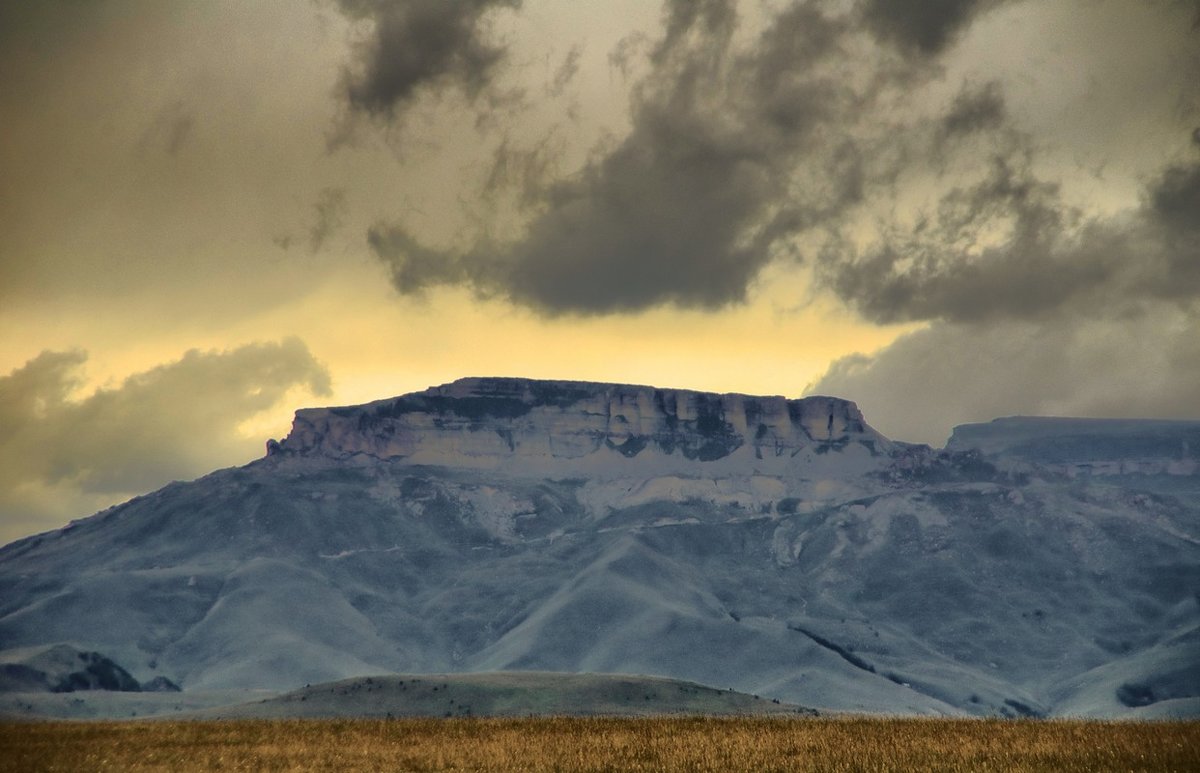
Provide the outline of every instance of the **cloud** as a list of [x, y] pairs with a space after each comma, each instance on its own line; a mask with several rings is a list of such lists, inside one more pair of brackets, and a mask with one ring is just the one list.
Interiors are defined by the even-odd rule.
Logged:
[[986, 177], [972, 186], [953, 188], [940, 197], [935, 212], [915, 228], [895, 227], [884, 231], [865, 251], [846, 244], [831, 246], [819, 261], [822, 282], [867, 318], [881, 323], [927, 320], [976, 321], [1044, 316], [1072, 308], [1080, 312], [1115, 304], [1127, 304], [1149, 299], [1192, 300], [1200, 294], [1200, 163], [1171, 166], [1149, 185], [1142, 206], [1113, 215], [1087, 215], [1063, 202], [1058, 185], [1039, 179], [1024, 158], [996, 156]]
[[419, 242], [403, 226], [378, 224], [368, 229], [368, 245], [379, 258], [390, 265], [392, 283], [401, 294], [418, 294], [431, 285], [460, 283], [468, 277], [468, 272], [462, 260], [451, 254], [424, 246]]
[[[1151, 302], [1191, 303], [1200, 293], [1200, 160], [1186, 158], [1200, 146], [1179, 135], [1174, 160], [1154, 159], [1158, 172], [1140, 171], [1141, 198], [1121, 208], [1090, 206], [1089, 199], [1113, 186], [1099, 168], [1086, 183], [1091, 197], [1072, 196], [1062, 181], [1072, 175], [1045, 141], [1023, 130], [999, 79], [963, 88], [932, 128], [930, 153], [910, 153], [899, 169], [894, 207], [864, 231], [837, 227], [816, 258], [816, 281], [869, 320], [880, 323], [924, 321], [976, 322], [1122, 315]], [[1187, 132], [1178, 122], [1195, 111], [1200, 64], [1192, 41], [1179, 34], [1180, 5], [1148, 5], [1139, 16], [1118, 3], [1096, 3], [1093, 23], [1081, 27], [1081, 37], [1064, 39], [1081, 50], [1126, 45], [1138, 51], [1138, 44], [1123, 39], [1127, 27], [1132, 41], [1150, 41], [1156, 29], [1168, 53], [1125, 56], [1120, 61], [1131, 72], [1128, 89], [1154, 70], [1172, 106], [1174, 131]], [[931, 3], [929, 10], [953, 4], [966, 20], [999, 3]], [[931, 192], [929, 201], [914, 208], [912, 191], [923, 185]], [[1075, 131], [1081, 147], [1095, 139], [1083, 125]], [[1139, 129], [1163, 129], [1159, 121], [1140, 117]], [[1116, 67], [1095, 76], [1121, 81]], [[923, 158], [932, 161], [924, 179], [917, 170]], [[887, 4], [888, 14], [911, 5], [902, 2]], [[1079, 169], [1084, 154], [1078, 150], [1069, 164]], [[1119, 110], [1117, 89], [1104, 98]], [[864, 14], [883, 8], [882, 3], [865, 3]], [[959, 19], [956, 11], [943, 20]], [[1073, 141], [1070, 131], [1060, 141]]]
[[[516, 188], [527, 219], [516, 239], [492, 236], [512, 229], [482, 227], [478, 236], [459, 234], [455, 249], [429, 243], [406, 222], [379, 220], [368, 230], [368, 242], [402, 294], [442, 285], [467, 286], [483, 297], [502, 298], [548, 315], [625, 313], [664, 305], [711, 310], [745, 302], [766, 264], [789, 262], [814, 268], [817, 290], [829, 290], [868, 319], [880, 323], [1039, 317], [1063, 308], [1153, 298], [1191, 299], [1197, 290], [1189, 222], [1195, 187], [1191, 164], [1181, 162], [1145, 185], [1145, 203], [1116, 214], [1093, 212], [1062, 192], [1061, 169], [1046, 161], [1047, 148], [1018, 126], [1006, 93], [1013, 80], [970, 78], [948, 99], [936, 57], [949, 54], [974, 23], [1006, 3], [1002, 0], [864, 1], [841, 13], [834, 4], [794, 1], [753, 29], [744, 29], [733, 0], [666, 3], [660, 37], [643, 47], [646, 73], [631, 89], [629, 134], [600, 145], [577, 173], [565, 175], [541, 156], [502, 143], [482, 195], [495, 197], [504, 183]], [[1171, 24], [1179, 9], [1147, 10], [1145, 26]], [[1182, 99], [1195, 90], [1182, 73], [1169, 80]], [[1119, 15], [1115, 4], [1099, 4], [1097, 14]], [[630, 51], [613, 52], [626, 72]], [[1111, 24], [1081, 34], [1109, 36]], [[1200, 60], [1179, 59], [1185, 70]], [[1098, 42], [1072, 38], [1072, 46]]]
[[316, 220], [309, 232], [309, 242], [310, 250], [315, 253], [321, 248], [330, 236], [344, 225], [344, 217], [346, 209], [346, 191], [342, 188], [327, 187], [320, 191], [314, 207], [316, 214]]
[[195, 118], [185, 107], [182, 101], [176, 100], [161, 109], [143, 134], [138, 146], [143, 150], [160, 149], [170, 156], [177, 156], [194, 132]]
[[1154, 218], [1158, 221], [1175, 236], [1189, 236], [1200, 232], [1200, 170], [1200, 163], [1174, 165], [1165, 170], [1154, 183], [1149, 192], [1150, 210]]
[[505, 56], [504, 47], [487, 39], [487, 13], [496, 8], [520, 8], [521, 0], [338, 0], [339, 9], [349, 18], [369, 22], [371, 33], [361, 45], [355, 65], [344, 74], [344, 97], [352, 108], [375, 117], [391, 120], [402, 114], [426, 88], [455, 87], [473, 99], [486, 88]]
[[982, 131], [999, 129], [1004, 126], [1007, 118], [1005, 102], [1001, 85], [995, 81], [989, 81], [981, 86], [968, 88], [961, 91], [954, 100], [949, 111], [941, 119], [938, 135], [940, 140], [945, 140]]
[[[263, 441], [239, 436], [238, 424], [273, 406], [296, 386], [322, 396], [330, 392], [329, 375], [297, 338], [275, 343], [256, 343], [225, 351], [189, 351], [180, 359], [128, 377], [120, 385], [75, 398], [86, 353], [46, 351], [0, 379], [0, 515], [5, 522], [22, 516], [22, 511], [39, 509], [29, 492], [41, 497], [71, 493], [112, 497], [146, 491], [175, 479], [192, 478], [232, 459], [252, 457]], [[55, 520], [87, 513], [58, 512]]]
[[579, 71], [582, 54], [581, 46], [576, 45], [571, 47], [546, 88], [546, 94], [550, 97], [557, 97], [562, 95], [568, 86], [577, 75]]
[[775, 18], [749, 46], [734, 45], [739, 20], [730, 1], [667, 3], [662, 36], [648, 53], [650, 72], [632, 91], [630, 134], [595, 155], [577, 174], [557, 180], [523, 178], [526, 198], [535, 199], [534, 214], [520, 239], [504, 244], [481, 238], [469, 249], [454, 253], [426, 245], [402, 223], [377, 223], [369, 233], [370, 244], [404, 294], [439, 284], [467, 284], [484, 296], [498, 295], [548, 314], [625, 312], [664, 304], [711, 309], [742, 301], [761, 268], [787, 250], [783, 239], [852, 205], [861, 195], [862, 159], [857, 147], [829, 128], [853, 125], [871, 88], [837, 78], [834, 71], [846, 62], [843, 39], [852, 32], [845, 21], [805, 4], [795, 4]]
[[977, 14], [1001, 4], [1005, 0], [864, 0], [860, 5], [863, 21], [880, 39], [895, 43], [904, 49], [927, 55], [940, 53], [960, 33], [966, 28]]
[[832, 394], [857, 401], [869, 423], [892, 438], [941, 446], [955, 425], [1009, 415], [1038, 415], [1196, 419], [1200, 412], [1200, 336], [1200, 308], [1156, 305], [1120, 318], [1067, 318], [988, 325], [940, 322], [905, 336], [874, 355], [853, 355], [834, 362], [825, 374], [805, 390], [811, 394]]

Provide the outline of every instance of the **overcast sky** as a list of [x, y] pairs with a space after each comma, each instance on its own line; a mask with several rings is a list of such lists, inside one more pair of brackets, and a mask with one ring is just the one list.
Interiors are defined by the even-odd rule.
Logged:
[[257, 457], [299, 406], [364, 402], [475, 374], [581, 379], [793, 396], [817, 392], [856, 399], [871, 424], [893, 438], [942, 445], [954, 424], [1016, 414], [1200, 418], [1200, 4], [1192, 0], [667, 0], [229, 0], [0, 0], [0, 542], [57, 526], [144, 491]]

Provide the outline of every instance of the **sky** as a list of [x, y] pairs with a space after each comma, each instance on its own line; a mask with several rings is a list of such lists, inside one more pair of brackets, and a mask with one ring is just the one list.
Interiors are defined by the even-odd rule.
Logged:
[[0, 0], [0, 542], [52, 528], [166, 484], [260, 457], [266, 439], [285, 435], [296, 407], [367, 402], [476, 374], [588, 380], [755, 394], [831, 394], [856, 401], [871, 424], [891, 438], [942, 446], [954, 425], [1013, 414], [1200, 419], [1200, 3], [1190, 0], [369, 0]]

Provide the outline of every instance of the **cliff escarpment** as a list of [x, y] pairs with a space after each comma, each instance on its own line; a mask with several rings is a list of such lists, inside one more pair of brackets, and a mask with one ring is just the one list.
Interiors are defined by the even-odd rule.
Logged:
[[268, 443], [268, 453], [339, 456], [359, 454], [411, 463], [491, 466], [517, 462], [566, 462], [582, 460], [671, 459], [684, 463], [742, 460], [756, 467], [776, 467], [801, 454], [821, 454], [855, 445], [870, 456], [889, 451], [893, 444], [867, 425], [854, 402], [830, 397], [787, 398], [710, 393], [615, 384], [500, 378], [466, 378], [441, 386], [360, 406], [298, 410], [291, 433], [281, 441]]

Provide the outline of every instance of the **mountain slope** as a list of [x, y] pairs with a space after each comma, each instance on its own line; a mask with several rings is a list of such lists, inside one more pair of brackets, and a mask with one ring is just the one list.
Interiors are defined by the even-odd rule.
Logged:
[[813, 715], [813, 710], [732, 691], [720, 690], [689, 682], [645, 676], [532, 672], [476, 674], [433, 674], [362, 677], [306, 687], [276, 697], [199, 711], [189, 716], [208, 718], [355, 717], [542, 716], [645, 716], [671, 714], [739, 715]]
[[[103, 653], [143, 681], [162, 674], [189, 691], [237, 687], [275, 689], [385, 672], [590, 671], [654, 674], [706, 683], [825, 709], [933, 713], [1015, 714], [1144, 712], [1150, 703], [1200, 697], [1195, 677], [1200, 647], [1184, 633], [1196, 624], [1200, 589], [1200, 514], [1190, 500], [1156, 490], [1142, 491], [972, 447], [943, 452], [887, 440], [870, 428], [852, 403], [832, 398], [787, 400], [605, 384], [471, 379], [366, 406], [300, 411], [291, 434], [255, 463], [161, 490], [60, 529], [0, 549], [0, 649], [67, 641]], [[1152, 689], [1116, 696], [1126, 682]]]

